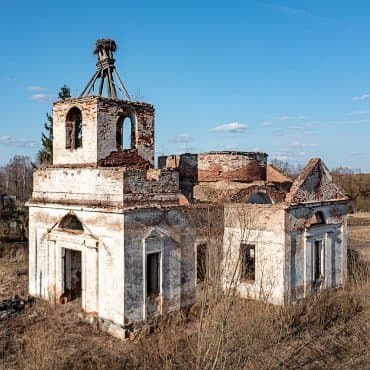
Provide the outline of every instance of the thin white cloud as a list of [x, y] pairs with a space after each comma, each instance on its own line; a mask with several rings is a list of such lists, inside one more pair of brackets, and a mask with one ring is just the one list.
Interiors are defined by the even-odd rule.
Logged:
[[32, 140], [23, 139], [13, 138], [9, 136], [0, 136], [0, 145], [4, 145], [22, 148], [36, 148], [38, 145], [39, 144]]
[[210, 131], [215, 132], [234, 133], [242, 133], [246, 131], [248, 128], [248, 126], [249, 125], [236, 122], [230, 122], [232, 123], [223, 124], [210, 129]]
[[46, 90], [46, 88], [39, 86], [29, 86], [25, 89], [31, 92], [38, 93], [42, 92]]
[[39, 102], [49, 102], [50, 100], [50, 96], [48, 94], [42, 93], [37, 93], [32, 95], [31, 96], [31, 100]]
[[287, 135], [288, 133], [289, 132], [285, 129], [279, 128], [272, 131], [272, 133], [273, 136], [281, 137]]
[[299, 141], [294, 141], [286, 145], [289, 147], [298, 148], [311, 148], [316, 147], [319, 145], [315, 143], [303, 143]]
[[311, 17], [312, 15], [310, 12], [304, 9], [291, 7], [282, 5], [276, 5], [268, 3], [265, 3], [264, 6], [269, 9], [277, 12], [287, 16], [298, 17], [296, 16], [303, 17]]
[[370, 94], [363, 94], [363, 95], [352, 97], [352, 100], [355, 101], [361, 101], [365, 100], [370, 99]]
[[360, 124], [365, 124], [370, 123], [370, 119], [360, 119], [356, 120], [347, 120], [329, 121], [328, 124], [331, 125], [335, 125], [333, 126], [339, 125]]
[[0, 143], [5, 143], [9, 141], [11, 139], [10, 136], [0, 136]]
[[351, 152], [350, 155], [354, 157], [361, 157], [366, 156], [366, 154], [362, 152]]
[[289, 147], [300, 147], [303, 145], [298, 141], [294, 141], [292, 142], [286, 145]]
[[278, 117], [278, 120], [282, 121], [295, 120], [302, 120], [306, 119], [306, 117], [302, 115], [294, 116], [287, 115], [283, 115], [283, 116]]
[[178, 134], [180, 135], [176, 135], [172, 140], [172, 142], [179, 143], [188, 143], [193, 141], [193, 139], [190, 135], [186, 134]]
[[264, 121], [266, 122], [262, 122], [261, 125], [265, 127], [268, 127], [273, 125], [273, 123], [268, 121]]
[[356, 111], [348, 113], [347, 115], [359, 115], [370, 114], [370, 110], [358, 110], [360, 111]]
[[302, 135], [307, 135], [305, 136], [310, 135], [317, 135], [318, 133], [317, 131], [311, 130], [304, 130], [306, 131], [302, 131]]

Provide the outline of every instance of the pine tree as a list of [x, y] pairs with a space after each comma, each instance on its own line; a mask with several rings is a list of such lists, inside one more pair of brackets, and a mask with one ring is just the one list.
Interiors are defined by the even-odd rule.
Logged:
[[[44, 127], [47, 133], [42, 133], [41, 144], [42, 142], [42, 147], [39, 151], [37, 157], [40, 164], [52, 164], [52, 152], [53, 130], [53, 118], [48, 112], [46, 115], [47, 119], [48, 120], [44, 123]], [[67, 85], [63, 85], [60, 90], [58, 94], [59, 99], [64, 100], [72, 96], [70, 94], [70, 89]]]
[[42, 164], [50, 164], [52, 161], [52, 149], [53, 127], [53, 121], [52, 116], [48, 113], [46, 114], [47, 120], [44, 124], [44, 127], [46, 131], [46, 133], [42, 133], [42, 139], [41, 137], [42, 147], [38, 153], [38, 161]]

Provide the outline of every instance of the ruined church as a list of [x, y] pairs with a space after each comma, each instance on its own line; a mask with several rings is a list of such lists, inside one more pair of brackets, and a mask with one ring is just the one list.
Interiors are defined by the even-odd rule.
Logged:
[[159, 157], [156, 167], [154, 149], [155, 109], [148, 103], [132, 101], [115, 67], [114, 52], [117, 46], [113, 40], [101, 39], [96, 42], [97, 70], [80, 96], [56, 101], [53, 106], [53, 164], [39, 167], [34, 173], [33, 192], [29, 203], [29, 294], [57, 304], [79, 298], [83, 312], [120, 327], [180, 309], [196, 302], [207, 280], [214, 278], [215, 260], [221, 272], [217, 275], [222, 287], [235, 286], [238, 296], [284, 305], [322, 290], [342, 285], [346, 278], [347, 234], [347, 197], [339, 187], [332, 182], [331, 174], [320, 158], [311, 159], [301, 173], [293, 180], [268, 163], [267, 154], [262, 152], [218, 151], [196, 154], [187, 153]]

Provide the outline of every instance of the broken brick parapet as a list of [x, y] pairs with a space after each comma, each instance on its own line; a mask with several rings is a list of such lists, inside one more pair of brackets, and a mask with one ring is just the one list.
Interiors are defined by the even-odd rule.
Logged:
[[158, 164], [160, 168], [169, 168], [178, 170], [180, 179], [180, 188], [188, 197], [192, 197], [193, 186], [212, 183], [220, 181], [225, 181], [247, 183], [255, 181], [266, 181], [266, 176], [267, 154], [258, 152], [241, 152], [224, 151], [220, 152], [212, 152], [197, 154], [186, 153], [181, 155], [172, 155], [159, 157]]
[[[54, 103], [53, 112], [53, 164], [57, 165], [70, 164], [97, 164], [111, 166], [130, 166], [134, 161], [129, 159], [134, 153], [138, 163], [144, 163], [153, 168], [154, 162], [154, 108], [150, 104], [105, 98], [94, 96], [79, 98], [72, 98]], [[69, 132], [65, 125], [68, 113], [72, 108], [77, 109], [81, 112], [82, 122], [82, 146], [77, 148], [66, 146]], [[126, 153], [118, 147], [120, 140], [122, 146], [122, 125], [130, 125], [131, 138], [131, 148], [121, 148], [133, 150]], [[127, 154], [127, 160], [123, 157]]]

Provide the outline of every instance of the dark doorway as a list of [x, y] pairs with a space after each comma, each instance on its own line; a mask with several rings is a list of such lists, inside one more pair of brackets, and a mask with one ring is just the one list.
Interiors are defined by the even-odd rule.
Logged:
[[147, 255], [147, 296], [157, 296], [160, 292], [160, 282], [159, 269], [160, 253], [151, 253]]
[[323, 244], [321, 240], [316, 240], [318, 241], [314, 241], [313, 250], [313, 284], [314, 288], [319, 288], [324, 279], [323, 252]]
[[63, 297], [65, 297], [67, 301], [73, 300], [81, 297], [82, 293], [82, 261], [81, 252], [69, 249], [64, 249], [64, 290]]

